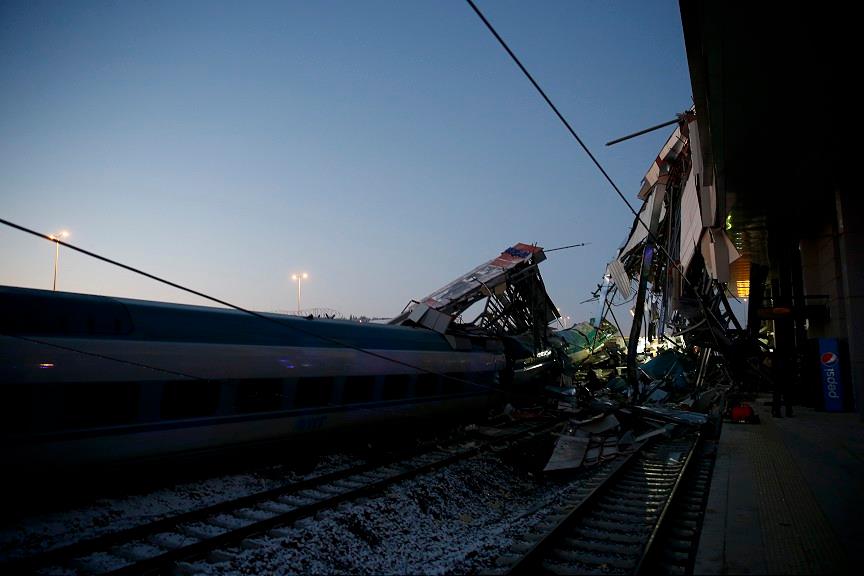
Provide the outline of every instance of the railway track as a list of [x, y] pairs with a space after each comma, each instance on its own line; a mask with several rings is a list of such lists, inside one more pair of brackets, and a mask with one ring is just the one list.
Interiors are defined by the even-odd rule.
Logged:
[[716, 442], [703, 439], [697, 448], [677, 494], [672, 503], [666, 520], [659, 530], [655, 543], [647, 553], [640, 572], [644, 574], [656, 574], [685, 575], [693, 573], [702, 522], [707, 502], [716, 454]]
[[[645, 443], [604, 475], [599, 475], [555, 509], [505, 555], [499, 558], [495, 574], [559, 573], [566, 574], [633, 574], [642, 573], [649, 564], [646, 560], [654, 558], [668, 559], [668, 555], [656, 551], [670, 543], [669, 536], [682, 536], [679, 523], [685, 517], [675, 517], [673, 505], [694, 459], [700, 438], [698, 434], [694, 433], [684, 437]], [[688, 523], [690, 540], [695, 540], [698, 527]], [[649, 565], [664, 569], [672, 563], [654, 562]], [[681, 557], [677, 557], [675, 572], [680, 571]], [[672, 517], [677, 518], [679, 524], [669, 528]], [[704, 481], [704, 470], [700, 470], [699, 478]]]
[[234, 546], [255, 547], [258, 539], [298, 521], [345, 502], [371, 495], [399, 482], [434, 471], [485, 452], [532, 440], [557, 428], [562, 420], [546, 421], [540, 423], [524, 424], [498, 431], [490, 437], [418, 454], [406, 459], [383, 464], [366, 464], [209, 506], [127, 529], [76, 542], [31, 557], [16, 559], [0, 565], [3, 573], [64, 574], [127, 574], [183, 572], [183, 561], [211, 557], [217, 562], [225, 556], [218, 551]]

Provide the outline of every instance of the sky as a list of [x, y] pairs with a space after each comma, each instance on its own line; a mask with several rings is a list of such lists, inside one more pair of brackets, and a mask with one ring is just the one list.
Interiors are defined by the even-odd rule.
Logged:
[[[551, 298], [574, 322], [598, 315], [598, 303], [585, 303], [630, 230], [633, 216], [465, 1], [218, 1], [39, 2], [0, 1], [0, 217], [45, 233], [69, 230], [68, 242], [243, 307], [268, 311], [291, 311], [297, 307], [297, 284], [290, 275], [304, 271], [301, 308], [330, 308], [346, 314], [389, 317], [519, 241], [551, 248], [585, 242], [587, 246], [551, 253], [540, 269]], [[693, 105], [677, 1], [476, 1], [479, 6], [632, 203], [671, 127], [608, 148], [607, 141], [671, 119]], [[61, 247], [58, 290], [206, 305], [203, 300]], [[54, 244], [0, 225], [0, 284], [52, 289]]]

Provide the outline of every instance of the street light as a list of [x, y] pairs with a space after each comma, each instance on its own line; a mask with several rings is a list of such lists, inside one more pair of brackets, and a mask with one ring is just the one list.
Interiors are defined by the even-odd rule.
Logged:
[[297, 313], [299, 317], [301, 308], [301, 283], [302, 279], [308, 279], [308, 274], [304, 272], [297, 274], [292, 274], [292, 280], [296, 280], [298, 284], [297, 301]]
[[53, 290], [56, 291], [57, 278], [59, 258], [59, 248], [60, 246], [59, 241], [61, 238], [65, 238], [69, 236], [69, 232], [65, 230], [61, 230], [55, 234], [48, 235], [50, 239], [55, 242], [55, 254], [54, 271]]

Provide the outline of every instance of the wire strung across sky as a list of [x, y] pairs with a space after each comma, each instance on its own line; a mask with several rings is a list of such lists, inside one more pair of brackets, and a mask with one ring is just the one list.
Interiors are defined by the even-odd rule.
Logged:
[[[649, 236], [670, 264], [679, 271], [684, 282], [691, 288], [695, 288], [686, 276], [685, 272], [679, 263], [672, 257], [647, 224], [640, 218], [638, 213], [627, 199], [613, 180], [562, 114], [503, 39], [472, 0], [465, 0], [531, 83], [595, 165], [640, 224], [645, 228]], [[705, 313], [713, 318], [719, 325], [723, 325], [713, 312], [707, 309], [699, 298], [700, 306]], [[716, 336], [712, 330], [712, 335], [716, 343]]]
[[15, 334], [4, 334], [5, 336], [40, 345], [54, 348], [87, 356], [151, 370], [175, 376], [201, 381], [205, 381], [208, 379], [186, 373], [154, 366], [129, 360], [103, 354], [86, 351], [60, 344]]
[[[233, 309], [338, 346], [347, 348], [418, 371], [454, 380], [469, 382], [458, 378], [439, 373], [370, 351], [358, 346], [312, 332], [286, 323], [277, 319], [236, 305], [154, 275], [70, 244], [52, 236], [38, 232], [6, 220], [0, 218], [0, 223], [58, 244], [86, 255], [151, 279], [180, 290]], [[466, 1], [532, 84], [558, 118], [581, 147], [637, 220], [647, 230], [649, 235], [670, 263], [679, 271], [684, 282], [692, 287], [692, 283], [686, 278], [684, 271], [652, 233], [649, 228], [606, 171], [559, 110], [472, 0]], [[545, 250], [549, 252], [583, 246], [585, 243]], [[703, 310], [719, 322], [715, 315], [703, 306]]]
[[[57, 237], [39, 232], [7, 220], [0, 218], [0, 223], [7, 226], [58, 244], [96, 259], [132, 272], [183, 291], [289, 329], [302, 334], [313, 337], [334, 345], [354, 350], [367, 355], [403, 366], [417, 371], [482, 388], [497, 390], [493, 387], [434, 371], [374, 352], [356, 345], [345, 342], [307, 330], [285, 322], [277, 318], [253, 311], [195, 290], [87, 250], [58, 239]], [[98, 355], [70, 348], [64, 348], [68, 350], [119, 362], [132, 364], [162, 372], [171, 373], [195, 379], [202, 379], [193, 376], [142, 364], [128, 362], [123, 360], [102, 355]], [[40, 341], [38, 343], [52, 345]]]
[[571, 245], [548, 249], [544, 249], [544, 253], [547, 253], [562, 250], [585, 246], [590, 245], [590, 241], [577, 244]]
[[638, 214], [606, 171], [551, 100], [503, 39], [497, 32], [472, 0], [466, 0], [466, 1], [510, 56], [524, 74], [540, 94], [556, 115], [579, 144], [608, 182], [634, 215], [638, 218]]

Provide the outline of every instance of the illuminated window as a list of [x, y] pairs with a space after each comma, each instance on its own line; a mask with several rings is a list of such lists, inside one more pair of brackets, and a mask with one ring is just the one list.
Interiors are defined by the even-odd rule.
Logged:
[[750, 288], [750, 261], [746, 255], [735, 260], [730, 267], [730, 274], [731, 278], [730, 287], [738, 298], [749, 298]]

